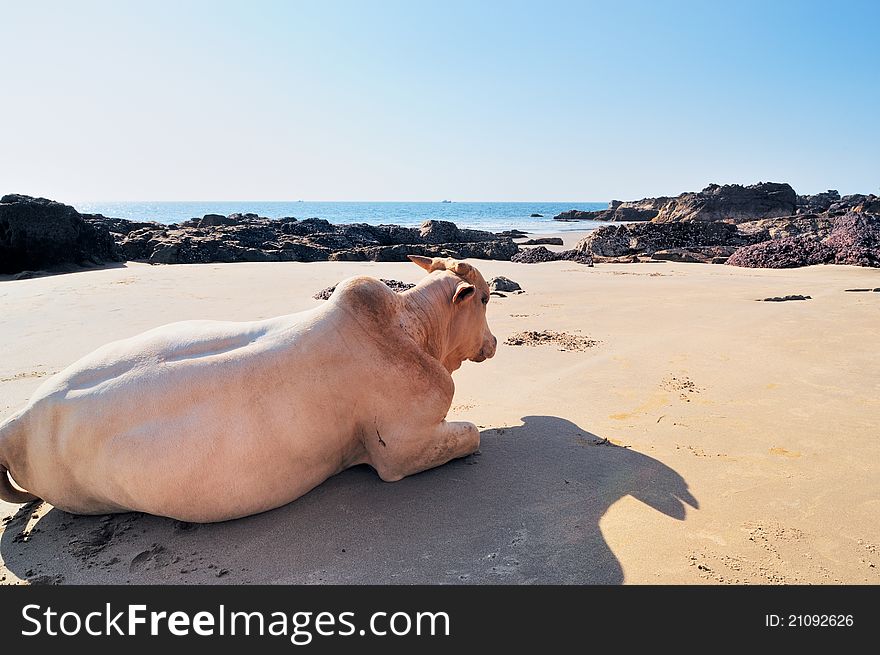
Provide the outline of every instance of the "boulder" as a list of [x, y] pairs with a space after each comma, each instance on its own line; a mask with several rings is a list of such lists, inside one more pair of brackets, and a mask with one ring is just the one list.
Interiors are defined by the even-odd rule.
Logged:
[[453, 223], [448, 221], [434, 220], [424, 221], [419, 230], [419, 235], [422, 242], [432, 244], [453, 243], [459, 241], [459, 228]]
[[488, 282], [489, 287], [492, 292], [511, 292], [521, 290], [521, 286], [516, 282], [502, 276], [491, 278]]
[[563, 245], [564, 243], [562, 238], [556, 237], [540, 237], [526, 240], [519, 243], [522, 246], [545, 245]]
[[16, 273], [27, 270], [37, 270], [66, 264], [93, 265], [122, 260], [122, 254], [106, 227], [87, 222], [73, 207], [46, 199], [14, 194], [0, 197], [0, 273]]

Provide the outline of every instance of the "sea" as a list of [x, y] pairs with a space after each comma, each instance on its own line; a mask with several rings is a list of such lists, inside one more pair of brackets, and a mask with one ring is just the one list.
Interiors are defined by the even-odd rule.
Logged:
[[210, 201], [162, 202], [139, 201], [135, 202], [89, 202], [73, 203], [80, 213], [98, 213], [110, 217], [170, 224], [209, 214], [253, 213], [270, 218], [293, 217], [300, 219], [317, 217], [335, 224], [351, 223], [384, 224], [395, 224], [403, 226], [417, 226], [429, 219], [452, 221], [460, 227], [496, 232], [515, 229], [537, 234], [570, 231], [582, 231], [594, 229], [603, 223], [592, 221], [564, 222], [552, 220], [554, 216], [571, 209], [590, 211], [608, 208], [605, 202], [394, 202], [230, 201], [214, 202]]

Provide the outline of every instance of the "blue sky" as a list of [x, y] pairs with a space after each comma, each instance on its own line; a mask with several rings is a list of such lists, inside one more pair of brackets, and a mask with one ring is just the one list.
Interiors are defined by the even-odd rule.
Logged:
[[317, 2], [25, 2], [0, 0], [0, 193], [20, 192], [71, 202], [85, 200], [587, 200], [630, 199], [699, 189], [711, 182], [789, 181], [801, 194], [836, 188], [843, 193], [880, 191], [880, 50], [876, 36], [880, 2], [727, 2]]

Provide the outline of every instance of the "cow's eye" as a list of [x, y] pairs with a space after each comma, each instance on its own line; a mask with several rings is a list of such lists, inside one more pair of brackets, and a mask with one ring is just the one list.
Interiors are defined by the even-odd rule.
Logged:
[[489, 297], [488, 296], [484, 296], [482, 299], [482, 303], [485, 305], [487, 305], [489, 301]]

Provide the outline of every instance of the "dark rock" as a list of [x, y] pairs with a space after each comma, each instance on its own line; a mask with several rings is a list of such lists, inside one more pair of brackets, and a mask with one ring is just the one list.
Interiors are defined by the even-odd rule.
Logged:
[[571, 261], [589, 266], [593, 266], [593, 258], [591, 254], [579, 251], [575, 249], [557, 252], [550, 251], [545, 246], [536, 246], [538, 247], [523, 249], [511, 257], [511, 261], [517, 263], [539, 263], [553, 261]]
[[488, 283], [490, 290], [494, 292], [511, 292], [521, 290], [521, 286], [508, 278], [502, 276], [498, 276], [489, 280]]
[[515, 229], [511, 229], [513, 230], [509, 230], [497, 233], [496, 234], [497, 237], [518, 238], [525, 237], [530, 233]]
[[541, 237], [529, 239], [518, 244], [522, 246], [543, 245], [563, 245], [563, 239], [558, 237]]
[[827, 212], [832, 204], [840, 201], [841, 197], [837, 190], [829, 190], [825, 192], [813, 195], [799, 195], [797, 198], [797, 213], [820, 213]]
[[127, 235], [134, 231], [142, 229], [160, 229], [167, 228], [167, 226], [154, 222], [141, 222], [124, 219], [107, 217], [100, 214], [81, 214], [82, 219], [97, 227], [99, 226], [105, 228], [118, 240], [119, 235]]
[[280, 229], [284, 234], [288, 234], [296, 236], [307, 236], [320, 233], [330, 233], [334, 232], [334, 228], [328, 221], [317, 218], [310, 218], [301, 221], [291, 222], [285, 222], [280, 225]]
[[562, 221], [564, 222], [568, 221], [591, 220], [599, 220], [592, 217], [600, 212], [591, 212], [573, 209], [562, 212], [554, 216], [553, 220]]
[[334, 225], [323, 219], [314, 218], [299, 220], [290, 217], [274, 220], [247, 213], [224, 217], [212, 214], [176, 225], [163, 225], [156, 223], [139, 223], [103, 217], [93, 217], [95, 223], [107, 226], [118, 241], [121, 251], [127, 259], [147, 261], [156, 264], [219, 262], [312, 261], [386, 261], [405, 262], [409, 254], [509, 260], [519, 249], [511, 240], [485, 231], [458, 228], [455, 224], [443, 221], [427, 221], [419, 228], [385, 225], [376, 226], [365, 224]]
[[511, 262], [522, 263], [537, 263], [553, 261], [557, 261], [559, 258], [556, 253], [549, 250], [543, 246], [521, 250], [511, 258]]
[[529, 217], [534, 218], [543, 217], [543, 214], [533, 213], [529, 215], [531, 216]]
[[666, 261], [689, 263], [723, 263], [737, 250], [737, 246], [705, 246], [707, 247], [684, 248], [674, 248], [656, 251], [651, 254], [651, 260]]
[[448, 221], [434, 220], [429, 220], [422, 223], [419, 231], [422, 242], [430, 244], [434, 244], [453, 243], [459, 241], [459, 228], [453, 223]]
[[739, 248], [727, 261], [728, 265], [757, 268], [789, 268], [826, 263], [832, 259], [834, 255], [833, 250], [820, 241], [804, 236], [796, 237], [783, 237]]
[[860, 213], [866, 213], [880, 215], [880, 197], [871, 194], [865, 198], [862, 202], [853, 207], [853, 211]]
[[824, 219], [820, 229], [813, 231], [805, 231], [796, 236], [784, 236], [741, 248], [732, 255], [727, 263], [735, 266], [774, 268], [787, 268], [828, 263], [880, 267], [880, 217], [867, 213], [850, 212], [842, 216], [831, 216]]
[[783, 183], [762, 183], [748, 186], [711, 184], [698, 193], [685, 193], [671, 199], [663, 205], [654, 221], [662, 223], [684, 221], [709, 221], [730, 220], [736, 222], [796, 214], [797, 195], [790, 185]]
[[627, 203], [613, 199], [606, 210], [588, 211], [572, 210], [556, 215], [553, 220], [566, 221], [593, 220], [598, 221], [610, 221], [629, 222], [650, 221], [658, 215], [660, 209], [670, 200], [666, 197], [648, 198]]
[[780, 297], [771, 297], [762, 299], [762, 301], [767, 302], [775, 302], [798, 301], [808, 300], [812, 297], [808, 295], [788, 295]]
[[759, 183], [751, 186], [711, 184], [699, 192], [686, 192], [674, 198], [667, 197], [649, 198], [631, 202], [611, 201], [608, 209], [591, 212], [574, 210], [556, 215], [555, 220], [567, 221], [580, 220], [622, 221], [628, 222], [649, 221], [661, 223], [687, 221], [712, 221], [727, 220], [735, 222], [795, 214], [798, 204], [798, 197], [790, 185], [782, 183]]
[[765, 241], [772, 238], [806, 236], [813, 238], [823, 238], [829, 234], [833, 224], [833, 216], [825, 214], [803, 214], [799, 215], [756, 220], [740, 223], [736, 226], [741, 233], [748, 235], [756, 241]]
[[594, 230], [578, 243], [575, 248], [579, 252], [605, 257], [617, 257], [635, 255], [651, 255], [658, 251], [674, 249], [690, 249], [711, 246], [740, 246], [754, 242], [754, 237], [740, 233], [735, 225], [721, 222], [707, 223], [699, 222], [665, 224], [651, 223], [637, 223], [625, 225], [603, 226]]
[[453, 257], [461, 259], [470, 258], [508, 260], [518, 252], [518, 246], [509, 240], [498, 239], [491, 241], [456, 243], [422, 244], [418, 243], [383, 246], [373, 246], [359, 247], [332, 253], [328, 259], [335, 261], [369, 261], [402, 262], [408, 261], [407, 255], [411, 254], [432, 257]]
[[121, 260], [123, 256], [106, 227], [86, 222], [73, 207], [46, 199], [10, 194], [0, 198], [0, 273], [13, 273], [67, 264], [92, 265]]
[[[379, 280], [395, 291], [399, 293], [414, 287], [415, 284], [389, 279], [381, 279]], [[332, 294], [335, 291], [336, 285], [324, 289], [313, 295], [313, 298], [317, 300], [327, 300]]]
[[181, 223], [180, 227], [207, 227], [239, 225], [248, 221], [247, 216], [252, 216], [258, 218], [254, 215], [249, 215], [233, 214], [227, 217], [219, 214], [205, 214], [201, 219], [195, 218]]
[[863, 213], [880, 214], [880, 197], [873, 194], [866, 195], [862, 194], [853, 194], [841, 197], [839, 201], [830, 205], [827, 210], [828, 213], [846, 213], [852, 211], [859, 213]]
[[880, 267], [880, 216], [862, 213], [852, 212], [834, 219], [834, 223], [829, 236], [824, 239], [824, 244], [834, 250], [833, 263], [875, 267]]

